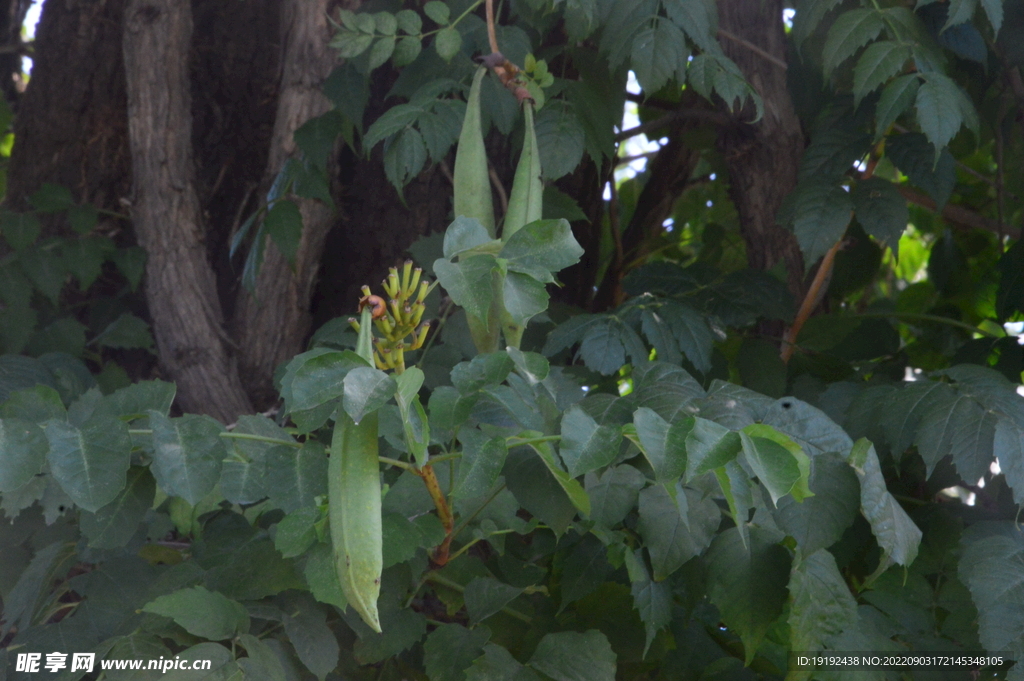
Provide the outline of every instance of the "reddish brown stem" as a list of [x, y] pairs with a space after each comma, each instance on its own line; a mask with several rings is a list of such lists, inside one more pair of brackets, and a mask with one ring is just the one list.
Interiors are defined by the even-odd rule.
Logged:
[[780, 355], [784, 363], [788, 363], [794, 352], [796, 339], [802, 327], [820, 301], [820, 297], [824, 293], [822, 289], [832, 270], [835, 256], [844, 241], [840, 238], [824, 256], [813, 281], [803, 301], [793, 324], [784, 336]]
[[488, 36], [490, 46], [492, 53], [499, 53], [498, 45], [497, 41], [495, 23], [495, 17], [493, 4], [493, 0], [486, 0], [486, 17]]
[[439, 517], [445, 530], [445, 537], [441, 544], [437, 546], [432, 557], [432, 562], [439, 567], [445, 565], [448, 561], [450, 545], [453, 537], [454, 519], [451, 509], [441, 488], [435, 472], [432, 467], [428, 465], [419, 470], [418, 473], [424, 481], [429, 494], [433, 500]]

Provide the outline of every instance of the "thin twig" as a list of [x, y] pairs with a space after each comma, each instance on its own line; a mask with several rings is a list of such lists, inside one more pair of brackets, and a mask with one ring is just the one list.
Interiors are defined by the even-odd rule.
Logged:
[[493, 4], [493, 0], [486, 0], [486, 16], [489, 44], [492, 53], [498, 53], [500, 52], [497, 41], [495, 23], [495, 17]]
[[694, 120], [724, 126], [730, 123], [730, 119], [719, 112], [700, 108], [688, 108], [675, 111], [653, 121], [647, 122], [621, 132], [615, 136], [615, 141], [621, 141], [665, 127], [679, 120]]
[[[941, 217], [954, 226], [964, 228], [985, 230], [999, 235], [1008, 236], [1015, 239], [1020, 237], [1020, 230], [1015, 227], [986, 218], [974, 211], [958, 205], [946, 204], [941, 211]], [[905, 185], [896, 185], [899, 192], [909, 201], [934, 212], [938, 212], [935, 201], [929, 197], [919, 193]]]
[[504, 188], [493, 166], [488, 160], [488, 171], [490, 180], [498, 195], [502, 208], [502, 215], [507, 214], [508, 210], [508, 198]]
[[824, 292], [823, 288], [831, 272], [835, 256], [844, 242], [841, 237], [825, 254], [813, 281], [805, 296], [794, 322], [784, 336], [780, 355], [783, 362], [787, 364], [794, 352], [796, 339], [802, 327], [820, 301], [820, 297]]
[[724, 37], [746, 48], [764, 58], [773, 64], [784, 70], [788, 70], [788, 64], [782, 60], [754, 44], [721, 28], [717, 31], [719, 36]]

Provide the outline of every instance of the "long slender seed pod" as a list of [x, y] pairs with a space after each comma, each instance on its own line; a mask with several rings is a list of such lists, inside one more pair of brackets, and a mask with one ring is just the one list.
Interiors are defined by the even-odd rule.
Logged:
[[379, 418], [376, 412], [366, 415], [357, 425], [344, 409], [339, 409], [332, 442], [329, 463], [329, 520], [337, 572], [344, 596], [367, 625], [377, 632], [381, 632], [377, 605], [383, 561], [382, 556], [381, 490], [379, 476], [377, 427]]
[[481, 83], [488, 70], [484, 67], [480, 67], [474, 77], [467, 103], [466, 113], [458, 144], [454, 170], [454, 217], [464, 216], [477, 219], [487, 230], [491, 237], [495, 237], [495, 221], [486, 154], [482, 130], [480, 99]]
[[[332, 441], [328, 473], [329, 520], [336, 569], [344, 596], [367, 625], [377, 632], [381, 631], [377, 606], [383, 562], [382, 546], [381, 495], [378, 456], [378, 412], [367, 413], [357, 425], [344, 409], [339, 408]], [[364, 307], [356, 352], [370, 363], [375, 364], [372, 343], [370, 308]]]
[[526, 133], [524, 137], [523, 148], [515, 174], [501, 238], [506, 241], [516, 232], [524, 226], [542, 218], [543, 183], [541, 177], [540, 157], [534, 125], [533, 102], [527, 99], [524, 103], [525, 127]]

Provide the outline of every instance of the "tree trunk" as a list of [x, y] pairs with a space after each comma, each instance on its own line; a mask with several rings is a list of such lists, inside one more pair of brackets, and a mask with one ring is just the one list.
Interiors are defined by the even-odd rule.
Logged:
[[[239, 358], [242, 380], [255, 404], [266, 407], [276, 399], [272, 378], [276, 367], [302, 350], [310, 325], [309, 305], [327, 234], [335, 218], [335, 210], [317, 200], [292, 197], [299, 207], [304, 222], [294, 270], [269, 238], [254, 293], [240, 291], [236, 311], [236, 325], [240, 353]], [[265, 195], [287, 160], [296, 154], [293, 133], [306, 122], [332, 108], [321, 88], [336, 60], [334, 52], [329, 46], [328, 0], [285, 0], [281, 6], [281, 37], [283, 48], [281, 83], [274, 129], [261, 195]], [[336, 156], [331, 157], [328, 176], [336, 175]]]
[[132, 212], [137, 238], [149, 255], [146, 274], [146, 292], [162, 367], [179, 386], [179, 400], [183, 410], [206, 413], [228, 423], [251, 409], [229, 352], [213, 270], [207, 259], [202, 222], [202, 210], [196, 190], [192, 146], [192, 118], [188, 59], [192, 25], [190, 5], [179, 0], [130, 0], [126, 9], [123, 42], [128, 101], [128, 114], [134, 190]]
[[[794, 296], [802, 295], [804, 266], [798, 244], [792, 233], [776, 224], [776, 215], [784, 198], [796, 185], [798, 168], [804, 145], [803, 133], [788, 92], [785, 67], [764, 57], [765, 53], [785, 64], [785, 36], [782, 23], [783, 3], [779, 0], [720, 0], [718, 4], [723, 51], [739, 66], [747, 80], [760, 95], [764, 103], [764, 118], [756, 124], [737, 123], [722, 134], [720, 140], [730, 175], [731, 195], [739, 214], [741, 231], [747, 245], [748, 260], [751, 268], [770, 269], [781, 260], [786, 263], [789, 287]], [[753, 119], [753, 106], [749, 106], [738, 116], [743, 120]]]
[[[130, 158], [127, 141], [127, 120], [123, 62], [121, 56], [121, 32], [125, 0], [63, 0], [58, 3], [47, 4], [36, 30], [31, 84], [21, 97], [14, 130], [16, 140], [10, 161], [6, 202], [14, 211], [28, 208], [27, 197], [45, 181], [69, 187], [77, 200], [90, 202], [102, 209], [124, 211], [119, 200], [128, 196], [131, 180]], [[56, 225], [47, 223], [52, 232]]]

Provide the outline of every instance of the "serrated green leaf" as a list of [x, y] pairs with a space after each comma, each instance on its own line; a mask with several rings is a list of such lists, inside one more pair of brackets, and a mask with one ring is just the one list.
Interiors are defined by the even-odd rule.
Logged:
[[741, 432], [740, 436], [746, 461], [760, 481], [770, 493], [773, 503], [778, 504], [779, 499], [797, 488], [800, 477], [800, 470], [796, 459], [787, 448], [771, 439], [750, 435], [746, 432]]
[[489, 577], [476, 577], [466, 585], [464, 595], [465, 603], [472, 627], [498, 612], [523, 592], [523, 588], [518, 588]]
[[711, 369], [711, 357], [715, 338], [703, 315], [687, 305], [673, 301], [666, 301], [656, 309], [650, 308], [644, 310], [641, 319], [642, 330], [657, 350], [659, 359], [672, 364], [679, 363], [684, 355], [699, 372], [706, 373]]
[[935, 156], [933, 165], [937, 164], [941, 150], [946, 147], [963, 125], [973, 130], [977, 130], [978, 122], [973, 104], [954, 81], [940, 73], [930, 72], [923, 74], [924, 82], [919, 88], [915, 102], [918, 121], [922, 130], [935, 148]]
[[404, 9], [397, 12], [395, 16], [397, 23], [398, 29], [406, 33], [411, 36], [418, 36], [422, 30], [422, 20], [417, 12], [408, 9]]
[[246, 680], [259, 681], [286, 681], [285, 673], [282, 661], [271, 647], [261, 639], [249, 634], [241, 634], [236, 638], [248, 655], [235, 661], [240, 671]]
[[0, 421], [0, 493], [6, 494], [14, 491], [31, 481], [37, 474], [41, 473], [45, 464], [49, 445], [41, 428], [34, 423], [18, 418], [5, 418]]
[[[529, 445], [541, 459], [578, 512], [588, 516], [591, 510], [589, 497], [583, 487], [562, 468], [549, 442], [534, 442]], [[528, 439], [536, 438], [539, 433], [527, 431], [519, 435]]]
[[215, 591], [210, 591], [200, 585], [192, 588], [179, 590], [151, 601], [141, 609], [146, 612], [169, 617], [191, 634], [212, 640], [225, 640], [248, 630], [249, 618], [244, 606]]
[[340, 648], [336, 637], [326, 623], [326, 616], [322, 607], [306, 594], [292, 594], [284, 601], [282, 622], [286, 633], [300, 660], [321, 681], [338, 666]]
[[313, 549], [308, 552], [303, 572], [303, 576], [312, 594], [317, 601], [336, 606], [342, 610], [346, 609], [348, 604], [341, 589], [331, 547], [327, 543], [314, 544]]
[[490, 308], [493, 295], [491, 280], [492, 271], [496, 266], [495, 258], [490, 255], [477, 255], [459, 259], [459, 263], [453, 263], [446, 259], [438, 259], [433, 266], [437, 279], [456, 304], [464, 308], [468, 314], [479, 319], [486, 319]]
[[666, 579], [687, 561], [703, 552], [711, 542], [720, 523], [720, 511], [711, 497], [702, 497], [700, 493], [686, 488], [676, 488], [676, 499], [661, 485], [654, 485], [641, 491], [639, 498], [639, 522], [637, 527], [650, 554], [655, 581], [662, 581]]
[[502, 291], [502, 300], [506, 312], [517, 325], [524, 326], [534, 316], [546, 310], [549, 298], [544, 285], [532, 276], [518, 272], [510, 271], [505, 276]]
[[689, 52], [682, 31], [673, 23], [659, 19], [653, 26], [648, 26], [640, 30], [634, 37], [631, 50], [630, 64], [636, 75], [637, 81], [646, 93], [656, 93], [678, 74], [685, 74]]
[[892, 495], [888, 491], [874, 447], [868, 440], [861, 438], [855, 445], [849, 457], [849, 463], [856, 469], [861, 485], [861, 511], [870, 524], [883, 554], [876, 574], [880, 574], [895, 562], [908, 567], [917, 556], [922, 533]]
[[92, 236], [73, 239], [68, 239], [61, 246], [61, 253], [67, 269], [78, 279], [81, 290], [85, 291], [94, 283], [101, 273], [103, 264], [114, 249], [113, 243], [105, 237]]
[[315, 525], [321, 514], [318, 508], [306, 507], [294, 511], [288, 514], [277, 523], [274, 536], [274, 546], [286, 558], [291, 558], [302, 555], [311, 546], [317, 541]]
[[396, 38], [392, 35], [387, 35], [376, 40], [371, 48], [367, 65], [368, 70], [375, 69], [387, 62], [392, 56], [396, 47]]
[[585, 138], [582, 125], [574, 110], [566, 103], [556, 99], [539, 110], [536, 116], [535, 129], [543, 178], [551, 182], [573, 171], [580, 164], [585, 144]]
[[385, 173], [394, 187], [400, 191], [412, 178], [419, 174], [427, 160], [427, 150], [420, 132], [412, 128], [405, 128], [385, 143], [384, 158]]
[[194, 506], [212, 490], [220, 478], [222, 461], [228, 454], [220, 433], [225, 432], [223, 426], [211, 417], [202, 415], [188, 415], [178, 418], [170, 419], [158, 412], [150, 411], [149, 417], [153, 435], [153, 459], [151, 469], [158, 484], [169, 496], [179, 496]]
[[800, 0], [797, 4], [797, 12], [794, 18], [792, 32], [798, 47], [812, 35], [823, 19], [836, 5], [840, 4], [842, 0]]
[[[326, 170], [328, 160], [333, 150], [334, 144], [344, 128], [345, 122], [344, 116], [340, 111], [332, 110], [308, 120], [295, 131], [294, 138], [296, 144], [315, 167]], [[281, 204], [277, 201], [273, 207]]]
[[854, 70], [854, 80], [853, 89], [855, 100], [855, 105], [859, 106], [862, 99], [867, 95], [873, 92], [890, 78], [901, 71], [905, 63], [911, 56], [910, 47], [896, 41], [882, 40], [874, 43], [867, 48], [859, 59]]
[[1004, 16], [1003, 0], [981, 0], [981, 4], [985, 11], [991, 25], [992, 25], [994, 34], [998, 35], [1002, 27]]
[[453, 385], [463, 394], [468, 394], [482, 389], [488, 386], [497, 385], [505, 381], [515, 364], [507, 353], [496, 352], [478, 355], [468, 362], [461, 362], [452, 369], [451, 377]]
[[918, 96], [918, 90], [921, 86], [921, 78], [916, 74], [908, 74], [894, 79], [883, 90], [874, 114], [877, 121], [878, 137], [884, 135], [889, 128], [910, 106]]
[[569, 605], [587, 596], [605, 582], [613, 569], [607, 558], [607, 549], [598, 538], [591, 534], [587, 534], [571, 549], [562, 565], [561, 582], [561, 598], [559, 611], [563, 610]]
[[130, 287], [133, 292], [137, 289], [143, 275], [147, 258], [147, 254], [145, 250], [136, 246], [126, 248], [119, 248], [111, 254], [111, 259], [124, 277], [128, 280]]
[[646, 636], [644, 655], [647, 653], [658, 631], [670, 624], [672, 619], [673, 601], [671, 585], [666, 582], [656, 582], [652, 580], [642, 560], [628, 548], [625, 551], [625, 561], [631, 584], [631, 592], [635, 607], [645, 628]]
[[125, 488], [114, 501], [93, 513], [83, 511], [79, 521], [82, 534], [89, 539], [88, 544], [91, 548], [110, 549], [123, 547], [130, 541], [147, 513], [152, 507], [156, 490], [154, 479], [146, 468], [136, 465], [130, 469], [127, 475]]
[[153, 350], [155, 343], [149, 325], [142, 319], [130, 313], [123, 313], [94, 338], [92, 342], [102, 347]]
[[443, 242], [443, 254], [445, 259], [452, 259], [469, 250], [490, 243], [492, 239], [484, 225], [478, 219], [459, 215], [446, 229]]
[[467, 681], [539, 681], [539, 677], [530, 669], [517, 661], [506, 649], [492, 643], [484, 645], [483, 655], [473, 662], [472, 666], [465, 670]]
[[45, 385], [36, 386], [13, 392], [6, 401], [0, 404], [0, 418], [9, 419], [20, 419], [38, 424], [52, 419], [63, 420], [67, 418], [66, 410], [61, 400], [60, 395], [55, 389]]
[[939, 151], [938, 163], [934, 159], [935, 148], [922, 133], [905, 133], [889, 139], [886, 143], [886, 153], [900, 171], [906, 174], [911, 183], [925, 190], [936, 201], [937, 209], [941, 210], [949, 200], [956, 183], [956, 166], [954, 158], [947, 148]]
[[461, 50], [462, 44], [462, 37], [458, 30], [453, 27], [447, 27], [439, 31], [435, 37], [434, 46], [437, 53], [444, 61], [449, 62]]
[[504, 438], [489, 438], [481, 431], [467, 428], [460, 431], [459, 440], [462, 444], [462, 456], [456, 481], [452, 493], [453, 497], [459, 499], [474, 499], [482, 497], [491, 492], [503, 467], [508, 453]]
[[593, 418], [577, 406], [573, 406], [563, 415], [561, 423], [561, 439], [559, 452], [571, 476], [575, 477], [610, 464], [618, 455], [622, 438], [621, 432], [618, 428], [603, 425], [599, 426]]
[[348, 372], [344, 379], [344, 386], [343, 407], [357, 425], [364, 416], [375, 411], [385, 404], [395, 393], [397, 386], [394, 379], [382, 371], [368, 367], [358, 367]]
[[546, 634], [540, 641], [529, 662], [529, 666], [557, 681], [611, 681], [615, 680], [616, 664], [616, 656], [604, 634], [596, 630], [589, 630], [582, 633], [570, 631]]
[[357, 57], [367, 50], [371, 45], [373, 41], [373, 36], [355, 32], [339, 31], [331, 41], [331, 46], [338, 51], [338, 56], [342, 59], [353, 59]]
[[1004, 651], [1019, 658], [1024, 651], [1024, 618], [1019, 607], [1024, 576], [1024, 544], [1014, 523], [989, 521], [972, 526], [963, 534], [958, 572], [960, 579], [968, 588], [978, 612], [978, 636], [986, 649]]
[[429, 634], [424, 644], [424, 665], [430, 681], [463, 681], [466, 677], [465, 671], [483, 651], [483, 647], [490, 638], [490, 631], [485, 627], [470, 629], [458, 624], [450, 623], [440, 626]]
[[718, 28], [718, 16], [715, 4], [706, 0], [670, 0], [664, 3], [666, 11], [670, 19], [677, 25], [705, 52], [713, 52], [719, 47], [715, 38]]
[[986, 474], [993, 458], [993, 441], [997, 419], [991, 411], [984, 409], [971, 397], [961, 393], [954, 397], [950, 395], [923, 416], [915, 442], [926, 466], [926, 474], [930, 476], [938, 462], [946, 456], [951, 456], [958, 472], [963, 480], [970, 482], [979, 480]]
[[627, 465], [609, 467], [599, 478], [593, 471], [585, 476], [586, 490], [591, 500], [591, 511], [590, 518], [599, 525], [609, 528], [621, 522], [636, 505], [639, 492], [647, 482], [644, 476], [634, 467]]
[[893, 249], [893, 253], [898, 257], [899, 241], [909, 222], [909, 213], [906, 200], [892, 183], [877, 177], [873, 177], [858, 183], [852, 194], [855, 207], [855, 214], [858, 221], [867, 233]]
[[693, 428], [686, 434], [685, 445], [687, 453], [687, 470], [685, 478], [688, 481], [725, 465], [734, 460], [743, 448], [738, 434], [716, 423], [700, 417], [695, 417]]
[[687, 454], [685, 444], [686, 437], [695, 424], [691, 417], [670, 425], [655, 411], [646, 407], [641, 407], [632, 415], [643, 453], [654, 470], [659, 481], [673, 484], [687, 469]]
[[826, 77], [830, 76], [834, 70], [860, 48], [877, 37], [885, 26], [883, 16], [880, 11], [875, 9], [862, 8], [848, 11], [840, 14], [830, 29], [822, 52], [823, 66]]
[[546, 463], [533, 453], [523, 448], [516, 448], [509, 452], [502, 472], [508, 488], [522, 507], [552, 529], [558, 535], [563, 534], [568, 528], [576, 514], [576, 509], [559, 483], [551, 473]]
[[782, 612], [787, 597], [786, 586], [789, 581], [791, 560], [789, 552], [774, 541], [775, 536], [764, 528], [752, 527], [750, 531], [750, 547], [745, 546], [737, 529], [732, 527], [716, 537], [707, 554], [709, 580], [708, 595], [712, 603], [716, 605], [725, 623], [743, 640], [746, 664], [750, 665], [770, 625]]
[[840, 187], [829, 182], [810, 180], [799, 184], [795, 192], [793, 229], [804, 255], [804, 260], [808, 267], [816, 262], [843, 236], [850, 221], [853, 205], [850, 195]]
[[271, 503], [285, 511], [290, 512], [300, 508], [313, 506], [316, 498], [327, 494], [327, 458], [322, 443], [307, 440], [299, 450], [287, 447], [276, 447], [266, 451], [266, 468], [268, 479], [273, 480], [274, 484], [269, 491]]
[[431, 20], [440, 25], [448, 25], [450, 13], [447, 5], [439, 0], [431, 0], [423, 6], [424, 12]]
[[853, 523], [860, 506], [860, 486], [855, 471], [837, 454], [829, 452], [813, 457], [809, 487], [815, 496], [799, 502], [787, 496], [779, 501], [775, 517], [780, 528], [794, 538], [805, 556], [833, 545], [842, 537], [844, 531]]
[[41, 223], [33, 213], [17, 213], [4, 208], [0, 212], [0, 231], [9, 245], [16, 250], [21, 250], [30, 246], [37, 240], [41, 231]]
[[127, 426], [123, 421], [105, 418], [95, 417], [88, 420], [79, 428], [65, 422], [51, 421], [44, 427], [49, 445], [47, 457], [53, 477], [76, 504], [85, 510], [95, 512], [115, 499], [124, 486], [132, 445]]
[[294, 562], [284, 559], [269, 540], [250, 541], [230, 552], [226, 559], [209, 570], [206, 579], [206, 585], [228, 597], [242, 601], [256, 600], [288, 590], [302, 588], [302, 582], [295, 572]]
[[551, 369], [548, 360], [541, 355], [533, 352], [523, 352], [516, 348], [509, 347], [505, 350], [515, 364], [517, 373], [533, 385], [543, 382], [551, 375]]
[[948, 9], [947, 20], [945, 24], [942, 28], [942, 32], [947, 31], [950, 27], [961, 24], [970, 20], [973, 16], [978, 4], [978, 0], [950, 0]]
[[422, 50], [422, 42], [418, 35], [400, 37], [395, 45], [392, 58], [395, 67], [400, 68], [411, 64], [419, 55]]
[[806, 555], [793, 569], [789, 585], [790, 610], [788, 621], [791, 633], [792, 649], [811, 652], [820, 651], [829, 638], [855, 626], [857, 619], [857, 604], [836, 565], [834, 557], [825, 548]]
[[288, 364], [281, 382], [281, 395], [284, 401], [286, 411], [290, 413], [304, 411], [318, 407], [344, 394], [344, 379], [348, 372], [357, 367], [366, 367], [366, 361], [351, 351], [339, 351], [326, 348], [316, 348], [293, 358]]
[[414, 124], [424, 111], [422, 107], [410, 104], [399, 104], [389, 109], [376, 120], [367, 130], [362, 141], [364, 152], [369, 152], [377, 143], [402, 131], [407, 129]]
[[[583, 254], [583, 250], [575, 239], [569, 224], [566, 220], [539, 220], [525, 225], [511, 236], [501, 250], [499, 257], [508, 261], [508, 266], [510, 270], [532, 274], [540, 270], [553, 273], [577, 263]], [[549, 276], [542, 280], [549, 284], [555, 280]]]

